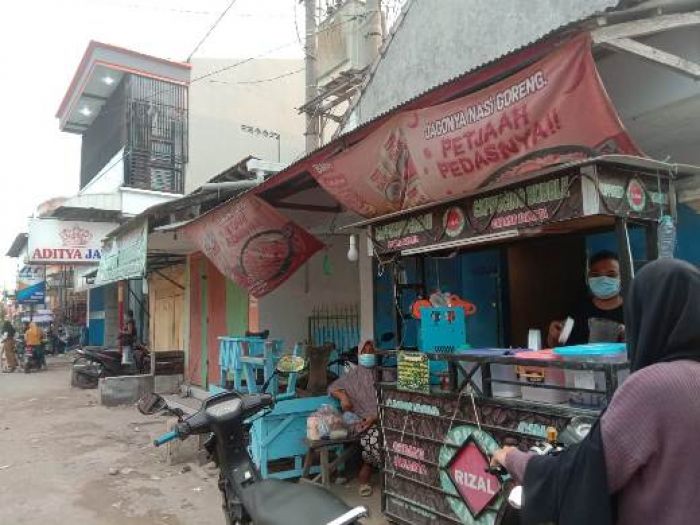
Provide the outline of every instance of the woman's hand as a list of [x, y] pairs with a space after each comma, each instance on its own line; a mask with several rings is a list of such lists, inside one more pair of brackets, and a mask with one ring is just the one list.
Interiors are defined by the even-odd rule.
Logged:
[[378, 419], [379, 418], [375, 415], [376, 416], [371, 416], [363, 418], [359, 424], [358, 427], [358, 433], [362, 433], [368, 430], [371, 426], [375, 424]]
[[491, 458], [490, 465], [493, 467], [501, 467], [506, 468], [506, 457], [510, 451], [516, 448], [512, 446], [505, 446], [499, 449], [494, 452]]

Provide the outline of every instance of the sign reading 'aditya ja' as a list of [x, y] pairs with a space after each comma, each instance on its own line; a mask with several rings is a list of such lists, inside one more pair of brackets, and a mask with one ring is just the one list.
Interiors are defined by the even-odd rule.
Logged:
[[70, 221], [65, 221], [49, 218], [35, 218], [30, 222], [28, 238], [28, 252], [30, 263], [98, 263], [102, 257], [101, 241], [109, 232], [119, 225], [113, 223]]

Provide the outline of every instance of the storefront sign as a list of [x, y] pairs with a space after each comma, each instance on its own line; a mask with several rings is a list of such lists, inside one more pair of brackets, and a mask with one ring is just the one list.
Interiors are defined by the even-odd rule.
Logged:
[[146, 220], [137, 226], [117, 235], [106, 242], [104, 249], [104, 255], [98, 269], [94, 284], [98, 286], [122, 280], [142, 278], [145, 274], [146, 269], [148, 228]]
[[261, 199], [251, 194], [238, 200], [227, 203], [207, 214], [185, 227], [184, 232], [199, 249], [212, 261], [219, 271], [258, 298], [272, 291], [284, 282], [305, 262], [324, 246], [321, 242]]
[[386, 402], [388, 407], [396, 409], [428, 415], [439, 416], [441, 411], [435, 406], [427, 404], [419, 403], [396, 399], [388, 399]]
[[449, 497], [449, 503], [456, 515], [465, 523], [476, 523], [478, 518], [484, 518], [477, 523], [493, 523], [497, 509], [502, 500], [501, 493], [502, 484], [498, 477], [485, 471], [489, 465], [489, 457], [498, 447], [496, 440], [488, 433], [470, 424], [451, 429], [446, 438], [446, 445], [441, 448], [439, 463], [442, 470], [440, 476], [443, 490], [458, 497]]
[[436, 206], [431, 212], [421, 213], [419, 223], [432, 226], [421, 230], [414, 229], [410, 235], [406, 235], [407, 225], [411, 225], [411, 218], [406, 218], [374, 227], [374, 232], [382, 231], [382, 235], [374, 235], [375, 249], [379, 254], [444, 242], [477, 237], [554, 221], [579, 217], [583, 211], [580, 178], [576, 178], [572, 175], [549, 176], [527, 184], [516, 185], [466, 198], [451, 204]]
[[657, 219], [663, 213], [669, 213], [669, 179], [642, 174], [618, 173], [608, 169], [599, 169], [599, 190], [602, 202], [601, 212], [642, 219]]
[[312, 174], [325, 189], [347, 208], [365, 217], [374, 217], [468, 193], [498, 183], [519, 180], [525, 174], [550, 165], [610, 153], [640, 154], [622, 126], [601, 84], [590, 49], [590, 37], [582, 35], [535, 63], [510, 77], [468, 96], [429, 108], [400, 112], [358, 144], [313, 167]]
[[501, 488], [501, 482], [495, 475], [488, 473], [489, 459], [473, 439], [469, 439], [454, 456], [447, 469], [448, 474], [473, 516], [478, 517], [500, 492]]
[[430, 393], [430, 366], [428, 357], [425, 353], [417, 352], [399, 351], [397, 358], [397, 388], [400, 390], [424, 393]]
[[43, 304], [45, 300], [46, 283], [45, 270], [46, 266], [30, 265], [24, 265], [18, 273], [16, 296], [16, 302], [19, 304]]
[[74, 264], [89, 263], [98, 264], [102, 255], [102, 240], [108, 233], [116, 228], [119, 224], [111, 223], [72, 221], [66, 221], [49, 218], [36, 218], [31, 220], [29, 227], [28, 240], [28, 253], [29, 261], [33, 263], [65, 263]]

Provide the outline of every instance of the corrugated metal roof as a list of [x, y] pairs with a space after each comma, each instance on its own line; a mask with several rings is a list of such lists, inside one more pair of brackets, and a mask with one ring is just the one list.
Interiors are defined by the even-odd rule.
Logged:
[[[203, 191], [200, 187], [185, 196], [172, 200], [154, 205], [141, 212], [110, 232], [107, 237], [108, 239], [134, 227], [138, 222], [159, 216], [167, 215], [200, 204], [214, 200], [225, 200], [241, 192], [240, 190], [223, 189], [219, 191]], [[234, 165], [211, 178], [208, 182], [223, 182], [244, 179], [243, 175], [247, 173], [246, 166], [248, 162], [255, 157], [249, 155]]]
[[359, 125], [375, 120], [433, 89], [536, 42], [555, 32], [617, 6], [620, 0], [559, 0], [555, 2], [539, 0], [499, 0], [497, 6], [490, 0], [413, 0], [405, 6], [403, 15], [378, 59], [373, 65], [359, 96], [346, 114], [346, 118], [354, 118]]
[[27, 244], [28, 238], [27, 233], [18, 233], [14, 240], [12, 244], [8, 250], [5, 256], [14, 258], [19, 257], [22, 251]]

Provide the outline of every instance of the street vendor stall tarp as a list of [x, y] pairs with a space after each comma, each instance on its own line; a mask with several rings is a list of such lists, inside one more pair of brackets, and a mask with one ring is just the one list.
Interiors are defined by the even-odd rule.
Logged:
[[487, 187], [497, 182], [516, 181], [524, 174], [549, 165], [609, 153], [640, 154], [623, 127], [599, 79], [591, 53], [591, 44], [589, 35], [579, 35], [545, 57], [515, 74], [480, 91], [446, 103], [422, 109], [398, 113], [360, 143], [312, 167], [312, 174], [320, 185], [350, 210], [367, 217], [374, 217]]
[[246, 289], [255, 297], [262, 297], [283, 283], [308, 259], [324, 246], [320, 241], [258, 197], [248, 194], [242, 198], [225, 204], [184, 227], [183, 231], [188, 237], [214, 264], [220, 272], [240, 286]]

